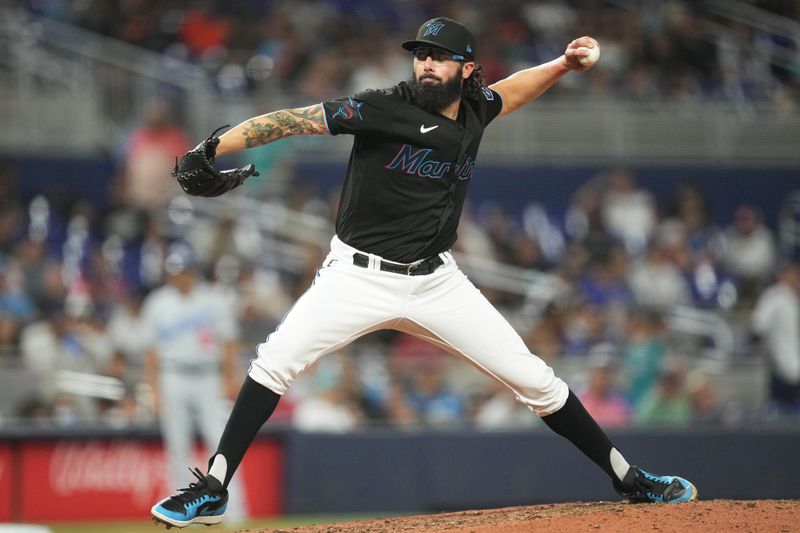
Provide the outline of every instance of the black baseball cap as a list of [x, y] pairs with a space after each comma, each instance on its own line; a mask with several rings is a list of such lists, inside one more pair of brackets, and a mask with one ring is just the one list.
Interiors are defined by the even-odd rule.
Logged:
[[402, 47], [407, 50], [412, 51], [420, 47], [427, 46], [438, 48], [452, 53], [458, 56], [462, 56], [464, 60], [470, 61], [474, 60], [475, 50], [475, 39], [472, 33], [462, 24], [452, 19], [445, 17], [436, 17], [422, 24], [418, 31], [416, 39], [403, 42]]

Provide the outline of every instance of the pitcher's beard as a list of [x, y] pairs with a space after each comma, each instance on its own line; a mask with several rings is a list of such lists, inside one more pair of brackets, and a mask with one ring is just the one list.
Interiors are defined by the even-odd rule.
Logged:
[[430, 113], [438, 113], [454, 102], [460, 99], [463, 93], [461, 76], [457, 74], [450, 79], [441, 83], [423, 83], [418, 81], [414, 76], [408, 83], [413, 101], [417, 106]]

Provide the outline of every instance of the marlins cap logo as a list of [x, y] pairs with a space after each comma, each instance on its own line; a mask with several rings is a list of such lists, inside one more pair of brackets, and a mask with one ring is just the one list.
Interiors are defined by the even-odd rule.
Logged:
[[432, 22], [427, 26], [423, 36], [424, 37], [432, 35], [434, 36], [438, 35], [438, 34], [445, 25], [443, 22]]

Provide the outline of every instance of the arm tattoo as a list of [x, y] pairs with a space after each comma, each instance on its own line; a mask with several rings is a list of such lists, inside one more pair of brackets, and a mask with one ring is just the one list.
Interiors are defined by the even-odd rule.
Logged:
[[297, 135], [318, 135], [326, 132], [323, 114], [324, 113], [321, 103], [310, 107], [276, 111], [250, 120], [243, 130], [242, 134], [245, 139], [245, 146], [249, 148], [267, 144], [285, 137]]

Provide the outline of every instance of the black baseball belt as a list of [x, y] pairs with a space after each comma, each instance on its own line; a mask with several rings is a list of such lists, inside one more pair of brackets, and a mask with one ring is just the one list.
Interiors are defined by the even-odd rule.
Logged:
[[[379, 268], [383, 271], [412, 276], [432, 274], [439, 266], [445, 264], [439, 255], [434, 255], [423, 260], [417, 263], [407, 264], [395, 263], [382, 260], [380, 262]], [[353, 254], [353, 264], [360, 267], [367, 268], [369, 264], [369, 256], [358, 252]]]

